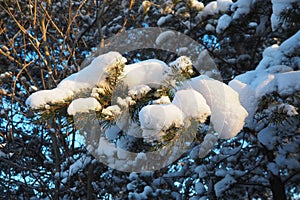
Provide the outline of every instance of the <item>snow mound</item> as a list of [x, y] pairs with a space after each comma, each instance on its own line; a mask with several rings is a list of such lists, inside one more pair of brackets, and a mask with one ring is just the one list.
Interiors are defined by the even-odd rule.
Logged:
[[202, 75], [191, 79], [191, 81], [187, 82], [192, 88], [202, 94], [205, 99], [211, 110], [211, 121], [213, 125], [215, 131], [219, 132], [219, 137], [225, 139], [231, 138], [235, 136], [243, 127], [244, 121], [248, 114], [244, 107], [240, 104], [239, 97], [238, 93], [231, 88], [227, 85], [219, 81], [210, 78], [204, 75]]
[[220, 34], [221, 33], [226, 29], [228, 28], [232, 20], [231, 16], [230, 16], [226, 14], [223, 15], [219, 18], [218, 23], [216, 28], [216, 32]]
[[139, 113], [139, 118], [141, 125], [142, 130], [143, 128], [143, 136], [146, 137], [154, 136], [155, 135], [162, 131], [168, 130], [170, 127], [174, 126], [178, 128], [183, 126], [184, 122], [184, 115], [183, 113], [176, 105], [172, 104], [160, 104], [158, 105], [150, 105], [143, 107]]
[[102, 107], [101, 106], [99, 102], [94, 98], [93, 97], [90, 97], [86, 98], [79, 98], [72, 101], [67, 110], [68, 114], [70, 115], [74, 115], [77, 113], [83, 113], [91, 111], [100, 111]]
[[282, 23], [282, 21], [280, 18], [282, 12], [287, 9], [291, 9], [292, 7], [292, 3], [299, 1], [300, 0], [272, 0], [272, 10], [273, 10], [271, 18], [271, 22], [272, 30], [274, 31], [281, 27], [285, 29], [286, 28], [287, 28], [285, 23]]
[[150, 59], [148, 60], [124, 66], [124, 72], [125, 76], [124, 81], [128, 86], [130, 88], [139, 85], [147, 85], [151, 87], [155, 88], [159, 87], [164, 80], [164, 76], [165, 70], [166, 72], [168, 68], [167, 64], [162, 61], [154, 59]]
[[40, 109], [45, 108], [46, 105], [51, 104], [57, 104], [62, 103], [73, 98], [74, 95], [84, 90], [91, 90], [95, 86], [99, 84], [105, 80], [105, 72], [106, 68], [112, 65], [119, 60], [124, 63], [126, 62], [126, 59], [117, 52], [109, 52], [109, 53], [101, 55], [95, 58], [90, 65], [79, 71], [64, 79], [59, 83], [57, 87], [51, 90], [46, 90], [38, 91], [29, 96], [26, 101], [27, 105], [34, 109]]
[[231, 8], [231, 9], [234, 13], [233, 15], [233, 19], [239, 19], [241, 17], [246, 15], [250, 12], [253, 1], [251, 0], [239, 0], [233, 4]]
[[300, 47], [300, 30], [298, 32], [279, 46], [278, 45], [269, 47], [265, 50], [263, 54], [263, 58], [255, 70], [249, 71], [236, 77], [231, 81], [229, 82], [229, 86], [238, 92], [241, 104], [246, 108], [249, 114], [246, 120], [246, 124], [249, 128], [253, 126], [253, 118], [258, 106], [259, 101], [264, 95], [276, 92], [280, 95], [284, 96], [292, 94], [296, 91], [300, 91], [300, 71], [293, 71], [292, 67], [281, 64], [285, 61], [296, 51], [296, 49]]
[[192, 89], [189, 89], [185, 90], [180, 90], [176, 93], [172, 103], [182, 110], [185, 116], [185, 118], [191, 118], [196, 119], [200, 122], [203, 123], [211, 113], [209, 106], [206, 103], [206, 101], [202, 95], [198, 92]]

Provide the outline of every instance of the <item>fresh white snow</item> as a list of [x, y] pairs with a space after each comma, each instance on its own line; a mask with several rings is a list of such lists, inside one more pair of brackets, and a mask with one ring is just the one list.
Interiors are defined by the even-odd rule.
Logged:
[[160, 87], [164, 80], [164, 74], [165, 72], [168, 68], [167, 64], [162, 61], [155, 59], [150, 59], [148, 60], [124, 66], [124, 83], [127, 84], [130, 89], [133, 87], [140, 85], [147, 85], [154, 88]]
[[234, 13], [233, 15], [233, 19], [237, 19], [248, 14], [249, 14], [250, 10], [251, 10], [251, 6], [253, 2], [253, 0], [238, 0], [238, 1], [234, 3], [231, 7], [231, 9]]
[[232, 20], [232, 17], [226, 14], [223, 15], [219, 18], [218, 23], [216, 28], [216, 32], [218, 33], [222, 33], [224, 30], [228, 28]]
[[139, 119], [141, 123], [141, 127], [143, 130], [143, 136], [146, 137], [154, 136], [162, 131], [168, 130], [171, 126], [174, 126], [178, 128], [183, 126], [184, 124], [184, 115], [183, 113], [176, 105], [172, 104], [162, 104], [158, 105], [150, 105], [143, 107], [139, 113]]
[[68, 114], [70, 115], [74, 115], [77, 113], [83, 113], [91, 111], [100, 111], [102, 107], [100, 103], [96, 99], [92, 97], [87, 97], [89, 98], [79, 98], [72, 101], [67, 110]]
[[192, 89], [187, 89], [185, 90], [179, 90], [179, 91], [175, 93], [175, 96], [172, 102], [175, 105], [184, 113], [184, 117], [187, 119], [196, 119], [200, 122], [203, 123], [211, 113], [211, 111], [209, 107], [206, 103], [206, 101], [202, 95], [198, 92]]
[[204, 75], [201, 75], [190, 80], [185, 83], [195, 90], [202, 94], [205, 99], [211, 110], [211, 121], [213, 125], [215, 131], [219, 133], [219, 137], [225, 139], [231, 138], [235, 136], [243, 127], [244, 121], [248, 114], [244, 107], [240, 103], [238, 93], [231, 88], [227, 85], [219, 81], [210, 78]]
[[298, 0], [272, 0], [272, 10], [273, 10], [271, 18], [271, 22], [272, 30], [274, 31], [279, 28], [287, 28], [285, 23], [281, 23], [283, 22], [280, 20], [281, 13], [286, 9], [291, 9], [292, 7], [292, 3], [295, 2], [300, 1]]
[[264, 95], [269, 94], [273, 92], [278, 92], [279, 95], [290, 95], [296, 91], [300, 91], [300, 71], [293, 71], [293, 68], [282, 64], [284, 61], [288, 60], [288, 57], [292, 55], [295, 50], [300, 47], [300, 30], [297, 33], [288, 39], [279, 46], [278, 45], [274, 45], [266, 49], [263, 54], [263, 58], [255, 70], [249, 71], [234, 78], [236, 79], [229, 82], [229, 86], [230, 86], [238, 92], [241, 104], [246, 108], [249, 114], [246, 120], [246, 125], [252, 128], [253, 124], [253, 118], [260, 100]]
[[74, 95], [79, 93], [85, 90], [91, 90], [91, 89], [105, 80], [105, 72], [106, 68], [114, 64], [118, 59], [125, 64], [126, 59], [117, 52], [109, 52], [109, 53], [101, 55], [95, 58], [90, 65], [66, 78], [61, 81], [56, 88], [49, 90], [44, 90], [38, 91], [32, 94], [27, 98], [26, 103], [28, 105], [34, 109], [40, 109], [44, 108], [48, 104], [56, 104], [63, 103], [68, 100], [72, 99]]

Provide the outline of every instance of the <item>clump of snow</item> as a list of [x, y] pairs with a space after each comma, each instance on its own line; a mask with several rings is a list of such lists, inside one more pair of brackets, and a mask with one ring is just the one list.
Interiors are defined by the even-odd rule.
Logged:
[[212, 1], [205, 6], [199, 13], [197, 16], [197, 18], [201, 21], [207, 17], [212, 15], [225, 13], [225, 12], [229, 11], [229, 10], [233, 3], [232, 4], [232, 0], [219, 0], [215, 1]]
[[253, 1], [254, 0], [238, 0], [237, 2], [233, 3], [233, 6], [232, 4], [231, 9], [234, 13], [232, 18], [234, 19], [238, 19], [243, 16], [247, 15], [250, 12]]
[[155, 88], [160, 87], [164, 80], [164, 76], [165, 70], [166, 72], [168, 68], [167, 64], [162, 61], [155, 59], [150, 59], [148, 60], [124, 66], [124, 82], [129, 88], [130, 89], [135, 86], [142, 85], [147, 85], [152, 88]]
[[158, 99], [155, 100], [151, 103], [156, 104], [170, 104], [171, 102], [169, 96], [163, 96], [165, 95], [162, 96]]
[[217, 2], [215, 1], [213, 1], [209, 3], [202, 9], [204, 10], [200, 11], [198, 15], [197, 14], [197, 18], [200, 20], [198, 21], [201, 21], [207, 17], [208, 16], [213, 15], [217, 13], [217, 7], [218, 9]]
[[34, 109], [40, 109], [44, 108], [48, 104], [56, 104], [63, 103], [68, 100], [72, 99], [74, 95], [84, 90], [90, 90], [97, 85], [105, 80], [105, 72], [106, 68], [112, 66], [119, 59], [122, 63], [126, 63], [126, 59], [117, 52], [109, 52], [109, 53], [101, 55], [94, 59], [90, 65], [78, 72], [73, 74], [70, 76], [64, 79], [59, 83], [57, 87], [51, 90], [46, 90], [38, 91], [32, 94], [27, 98], [26, 103], [28, 105]]
[[265, 128], [259, 132], [257, 138], [258, 136], [258, 140], [270, 150], [273, 150], [279, 138], [277, 137], [276, 136], [276, 129], [273, 127], [267, 127]]
[[91, 97], [98, 98], [101, 96], [99, 95], [105, 95], [105, 89], [101, 88], [94, 87], [96, 88], [93, 88], [91, 93]]
[[289, 56], [293, 56], [298, 49], [299, 51], [300, 43], [300, 29], [299, 31], [288, 39], [283, 42], [280, 46], [279, 49], [283, 54], [283, 55], [288, 57]]
[[203, 3], [198, 1], [199, 0], [189, 0], [189, 2], [188, 2], [190, 7], [195, 10], [199, 11], [203, 9], [204, 8], [204, 4]]
[[166, 0], [168, 1], [164, 1], [163, 5], [161, 5], [161, 14], [169, 14], [174, 13], [174, 9], [175, 3], [174, 5], [173, 0]]
[[184, 116], [182, 112], [178, 107], [173, 104], [162, 104], [158, 105], [150, 105], [143, 107], [139, 113], [139, 120], [141, 124], [141, 128], [143, 129], [143, 136], [145, 137], [149, 137], [155, 135], [160, 132], [163, 131], [167, 130], [171, 127], [174, 126], [178, 128], [183, 126], [184, 124]]
[[162, 26], [163, 25], [169, 21], [170, 21], [171, 18], [172, 20], [173, 15], [169, 14], [166, 16], [159, 17], [161, 18], [157, 21], [157, 25], [160, 26]]
[[[192, 66], [192, 62], [190, 58], [186, 56], [181, 56], [174, 61], [170, 63], [169, 64], [170, 68], [171, 67], [177, 68], [179, 71], [188, 71], [191, 74], [193, 73], [192, 69], [188, 69]], [[187, 70], [192, 70], [190, 71]]]
[[165, 31], [161, 33], [160, 34], [156, 39], [156, 42], [155, 40], [156, 45], [160, 46], [164, 46], [162, 45], [169, 43], [167, 42], [174, 40], [172, 39], [176, 38], [176, 33], [174, 31], [168, 30], [170, 31]]
[[119, 105], [124, 108], [128, 108], [129, 106], [134, 105], [136, 104], [136, 100], [135, 102], [131, 97], [122, 98], [120, 97], [117, 97], [117, 101], [116, 101], [118, 105]]
[[35, 86], [31, 85], [29, 88], [30, 91], [37, 91], [39, 89]]
[[169, 66], [172, 67], [176, 68], [183, 71], [184, 70], [186, 70], [193, 65], [191, 59], [189, 57], [185, 56], [181, 56], [174, 61], [169, 63]]
[[214, 185], [215, 193], [217, 197], [220, 197], [223, 192], [230, 188], [233, 184], [237, 182], [231, 175], [227, 174], [225, 177]]
[[253, 118], [260, 100], [264, 95], [269, 94], [273, 92], [277, 92], [278, 94], [283, 96], [292, 94], [296, 91], [300, 91], [300, 71], [293, 71], [293, 67], [292, 69], [291, 66], [282, 65], [282, 61], [283, 62], [288, 59], [289, 56], [293, 55], [296, 50], [300, 47], [300, 31], [288, 39], [283, 43], [280, 46], [276, 45], [269, 47], [265, 50], [263, 54], [263, 58], [255, 70], [249, 71], [236, 77], [231, 81], [230, 80], [229, 85], [238, 92], [241, 104], [246, 108], [249, 114], [246, 120], [246, 125], [252, 128], [253, 124]]
[[187, 89], [185, 90], [180, 90], [175, 93], [175, 96], [172, 102], [176, 106], [181, 109], [185, 116], [185, 118], [192, 119], [197, 119], [199, 122], [203, 123], [211, 113], [211, 111], [209, 107], [206, 103], [206, 101], [202, 95], [198, 92], [192, 89]]
[[272, 10], [273, 10], [271, 18], [271, 22], [272, 30], [274, 31], [278, 29], [279, 28], [286, 28], [286, 24], [282, 22], [281, 18], [280, 20], [281, 13], [285, 10], [293, 8], [292, 7], [292, 3], [299, 1], [297, 0], [272, 0]]
[[109, 126], [105, 131], [105, 135], [108, 140], [113, 140], [117, 139], [117, 136], [118, 138], [120, 131], [121, 133], [121, 129], [117, 126]]
[[196, 184], [195, 182], [195, 190], [198, 195], [203, 194], [205, 192], [205, 188], [203, 184], [201, 182], [197, 182]]
[[229, 10], [233, 3], [232, 0], [217, 0], [217, 8], [220, 13], [224, 13], [228, 11], [229, 11]]
[[214, 130], [219, 133], [219, 137], [225, 139], [231, 138], [235, 136], [243, 127], [244, 121], [248, 114], [244, 107], [240, 104], [239, 97], [238, 93], [231, 88], [225, 84], [216, 80], [210, 78], [204, 75], [202, 75], [191, 79], [192, 80], [185, 83], [190, 85], [193, 89], [201, 93], [205, 99], [211, 110], [211, 121], [214, 127]]
[[202, 158], [206, 156], [211, 150], [215, 144], [218, 139], [217, 137], [211, 134], [206, 134], [199, 150], [199, 154], [198, 154], [200, 158]]
[[89, 97], [87, 98], [79, 98], [72, 101], [67, 110], [68, 114], [70, 115], [74, 115], [78, 113], [83, 113], [91, 111], [100, 111], [102, 107], [100, 103], [94, 98], [93, 97]]
[[121, 108], [117, 105], [111, 105], [113, 106], [109, 106], [105, 108], [102, 110], [102, 114], [108, 117], [108, 118], [113, 117], [113, 118], [121, 114]]
[[228, 28], [232, 20], [231, 16], [230, 16], [226, 14], [223, 15], [219, 18], [218, 23], [216, 28], [216, 32], [220, 34], [221, 33], [226, 29]]
[[299, 114], [297, 111], [297, 108], [292, 105], [286, 104], [287, 103], [283, 103], [279, 105], [280, 106], [278, 107], [283, 109], [283, 113], [284, 112], [289, 116], [295, 116]]
[[108, 157], [113, 157], [116, 152], [117, 154], [117, 148], [115, 148], [115, 144], [114, 143], [110, 143], [105, 137], [100, 137], [99, 142], [98, 148], [97, 151], [96, 151], [99, 156], [102, 155], [104, 155]]
[[205, 30], [210, 32], [214, 32], [216, 29], [214, 26], [208, 23], [205, 27]]
[[146, 95], [150, 90], [151, 92], [151, 88], [147, 85], [143, 84], [139, 85], [138, 85], [131, 87], [132, 88], [128, 91], [128, 95], [132, 97], [131, 98], [135, 99], [139, 99]]

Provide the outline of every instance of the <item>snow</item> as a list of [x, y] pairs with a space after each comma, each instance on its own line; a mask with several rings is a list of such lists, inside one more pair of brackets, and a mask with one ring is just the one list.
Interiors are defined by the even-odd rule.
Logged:
[[198, 183], [195, 183], [195, 190], [198, 195], [203, 194], [205, 191], [204, 185], [200, 182], [196, 182]]
[[257, 67], [257, 70], [263, 70], [275, 65], [279, 65], [289, 57], [293, 56], [293, 55], [300, 47], [300, 31], [296, 32], [293, 36], [286, 40], [279, 46], [277, 45], [273, 45], [265, 49], [263, 53], [263, 59], [262, 59]]
[[[232, 88], [223, 83], [202, 75], [185, 82], [177, 92], [171, 104], [169, 97], [163, 96], [159, 99], [152, 101], [153, 105], [148, 105], [142, 108], [139, 113], [139, 118], [142, 130], [140, 131], [135, 127], [131, 127], [133, 132], [142, 132], [142, 137], [163, 136], [168, 129], [173, 127], [180, 128], [184, 125], [189, 125], [190, 119], [195, 119], [202, 123], [211, 115], [211, 121], [216, 132], [218, 132], [220, 138], [227, 139], [233, 137], [242, 129], [247, 113], [244, 108], [240, 105], [238, 95]], [[106, 82], [107, 71], [116, 64], [124, 64], [126, 59], [116, 52], [111, 52], [99, 56], [92, 61], [91, 64], [82, 70], [66, 78], [54, 89], [39, 91], [33, 94], [27, 99], [26, 103], [34, 108], [41, 108], [49, 105], [47, 103], [61, 103], [71, 98], [84, 89], [91, 90], [90, 97], [84, 98], [78, 98], [72, 101], [68, 108], [68, 114], [73, 115], [77, 113], [83, 113], [91, 111], [101, 111], [101, 106], [97, 99], [100, 99], [105, 93], [104, 89]], [[161, 87], [167, 77], [167, 73], [170, 67], [160, 60], [152, 59], [124, 66], [123, 76], [123, 83], [129, 86], [128, 97], [117, 97], [115, 102], [119, 105], [112, 105], [102, 109], [102, 113], [108, 119], [115, 119], [117, 125], [120, 129], [128, 127], [128, 121], [124, 117], [118, 118], [122, 113], [122, 109], [135, 104], [137, 100], [143, 97], [152, 89]], [[191, 60], [187, 56], [182, 56], [170, 63], [171, 67], [176, 68], [180, 71], [188, 72], [192, 66]], [[116, 134], [109, 135], [107, 131], [107, 138], [112, 139], [116, 137]], [[99, 142], [101, 142], [105, 145], [104, 139]]]
[[220, 138], [225, 139], [231, 138], [235, 136], [243, 127], [244, 121], [248, 114], [244, 107], [239, 103], [239, 97], [237, 92], [227, 85], [219, 81], [210, 78], [204, 75], [203, 75], [190, 79], [192, 80], [185, 83], [192, 87], [195, 90], [202, 94], [205, 99], [211, 110], [211, 121], [213, 125], [215, 131], [218, 132]]
[[86, 67], [80, 71], [64, 79], [58, 84], [57, 88], [50, 90], [44, 90], [38, 91], [32, 94], [27, 98], [26, 103], [28, 105], [34, 109], [40, 109], [44, 108], [48, 104], [59, 104], [64, 102], [73, 98], [75, 94], [77, 94], [85, 90], [91, 90], [95, 86], [105, 80], [105, 69], [110, 66], [114, 64], [118, 59], [122, 61], [121, 62], [125, 63], [126, 59], [117, 52], [109, 52], [109, 53], [101, 55], [95, 58], [90, 65]]
[[121, 108], [117, 105], [111, 105], [113, 106], [109, 106], [105, 108], [102, 110], [102, 114], [106, 115], [108, 117], [115, 117], [121, 114]]
[[171, 102], [169, 97], [167, 96], [163, 96], [165, 95], [162, 96], [158, 99], [157, 99], [152, 102], [154, 104], [170, 104]]
[[226, 14], [223, 15], [219, 18], [218, 23], [216, 28], [216, 32], [219, 34], [223, 32], [224, 30], [228, 28], [232, 20], [231, 16], [230, 16]]
[[[192, 62], [190, 58], [186, 56], [181, 56], [174, 61], [170, 63], [169, 64], [170, 67], [172, 67], [176, 68], [181, 71], [186, 71], [192, 66]], [[189, 73], [191, 73], [194, 71], [189, 71]]]
[[217, 9], [220, 13], [224, 13], [228, 11], [229, 11], [230, 8], [233, 3], [232, 0], [217, 0]]
[[231, 187], [231, 185], [232, 185], [237, 182], [231, 175], [227, 174], [225, 177], [214, 185], [215, 193], [217, 197], [220, 197], [222, 193]]
[[214, 15], [216, 12], [218, 5], [217, 7], [217, 2], [215, 1], [211, 1], [213, 2], [208, 3], [200, 13], [202, 14], [202, 16]]
[[216, 29], [213, 25], [209, 24], [208, 24], [205, 26], [205, 30], [210, 32], [214, 32]]
[[279, 174], [279, 170], [277, 165], [273, 162], [271, 162], [267, 164], [267, 166], [268, 170], [272, 172], [272, 174], [277, 175]]
[[148, 60], [124, 66], [124, 72], [125, 76], [124, 79], [124, 83], [128, 85], [129, 89], [130, 89], [135, 86], [142, 85], [147, 85], [151, 87], [151, 88], [155, 88], [160, 87], [164, 80], [164, 76], [165, 70], [166, 72], [168, 68], [167, 64], [162, 61], [155, 59], [150, 59]]
[[173, 15], [169, 14], [166, 16], [159, 17], [161, 18], [157, 21], [157, 25], [160, 26], [164, 25], [166, 23], [171, 19], [172, 19]]
[[283, 103], [279, 105], [279, 108], [283, 108], [283, 111], [289, 116], [295, 116], [299, 114], [297, 111], [297, 108], [292, 105], [286, 104], [287, 103]]
[[277, 90], [280, 95], [287, 95], [291, 94], [296, 91], [300, 91], [300, 71], [294, 71], [290, 72], [287, 72], [278, 74], [276, 78], [277, 78], [277, 85], [278, 89]]
[[206, 134], [204, 138], [204, 140], [201, 144], [201, 146], [199, 150], [199, 156], [200, 158], [204, 158], [211, 150], [214, 146], [216, 142], [218, 139], [217, 137], [211, 134]]
[[281, 22], [280, 17], [281, 13], [286, 9], [291, 9], [292, 7], [292, 3], [295, 2], [300, 1], [298, 0], [272, 0], [272, 9], [273, 11], [271, 17], [271, 22], [272, 30], [274, 31], [278, 29], [279, 28], [286, 28], [286, 24]]
[[68, 181], [68, 179], [78, 172], [83, 169], [91, 162], [91, 158], [86, 156], [82, 156], [84, 157], [81, 157], [72, 164], [70, 165], [68, 170], [60, 172], [56, 172], [55, 176], [58, 177], [62, 177], [62, 183], [66, 184]]
[[114, 143], [110, 143], [106, 138], [102, 137], [100, 137], [99, 142], [98, 149], [96, 151], [98, 155], [98, 156], [102, 156], [104, 155], [108, 157], [113, 157], [116, 152], [117, 152], [117, 148], [115, 148], [115, 144]]
[[119, 159], [125, 160], [127, 157], [128, 159], [128, 157], [130, 153], [130, 152], [124, 150], [120, 148], [117, 148], [117, 155]]
[[276, 129], [273, 127], [267, 127], [265, 128], [259, 132], [257, 138], [258, 136], [258, 140], [270, 150], [274, 149], [275, 146], [277, 142], [278, 138], [274, 136], [276, 135]]
[[184, 116], [182, 112], [178, 107], [173, 104], [162, 104], [158, 105], [148, 105], [142, 108], [140, 112], [139, 113], [139, 120], [141, 124], [141, 128], [143, 129], [143, 137], [150, 137], [155, 135], [161, 132], [162, 131], [168, 130], [171, 126], [174, 126], [178, 128], [183, 126], [184, 122]]
[[236, 77], [231, 81], [229, 82], [229, 86], [231, 87], [239, 93], [239, 98], [241, 103], [247, 110], [249, 115], [246, 120], [246, 124], [249, 128], [253, 126], [253, 118], [260, 100], [264, 95], [269, 94], [273, 92], [277, 92], [280, 96], [290, 95], [296, 91], [300, 91], [300, 71], [293, 71], [293, 68], [290, 66], [282, 65], [282, 62], [288, 58], [288, 56], [291, 56], [296, 49], [300, 47], [300, 31], [299, 31], [279, 46], [277, 45], [273, 45], [265, 50], [263, 54], [263, 58], [255, 70], [249, 71]]
[[180, 90], [175, 93], [175, 96], [172, 102], [175, 105], [184, 113], [184, 118], [187, 119], [196, 119], [200, 122], [203, 123], [211, 113], [209, 106], [206, 103], [206, 101], [202, 95], [198, 92], [192, 89], [187, 89], [185, 90]]
[[218, 6], [216, 1], [213, 1], [209, 3], [202, 9], [204, 10], [200, 11], [198, 15], [197, 14], [197, 18], [200, 20], [198, 21], [201, 21], [207, 17], [207, 16], [214, 15], [216, 12], [217, 14], [217, 8]]
[[157, 44], [155, 45], [161, 46], [166, 43], [168, 43], [168, 41], [173, 40], [175, 37], [176, 39], [176, 33], [174, 31], [168, 30], [170, 31], [165, 31], [161, 33], [160, 34], [156, 39], [155, 43]]
[[121, 106], [123, 108], [127, 108], [132, 105], [135, 105], [136, 104], [136, 100], [135, 102], [131, 97], [127, 97], [124, 99], [120, 97], [117, 97], [117, 104]]
[[203, 9], [204, 8], [204, 4], [203, 3], [198, 1], [199, 0], [189, 0], [189, 3], [191, 8], [196, 10], [199, 11]]
[[143, 97], [150, 91], [151, 91], [151, 89], [148, 85], [142, 84], [141, 85], [137, 85], [132, 87], [131, 88], [128, 92], [128, 95], [132, 97], [131, 98], [135, 99], [139, 99]]
[[251, 10], [252, 2], [254, 0], [238, 0], [237, 2], [233, 3], [233, 6], [232, 4], [231, 9], [234, 13], [232, 17], [234, 19], [239, 19], [239, 18], [248, 14], [249, 14], [250, 10]]
[[1, 157], [6, 158], [7, 157], [6, 153], [5, 153], [0, 150], [0, 159]]
[[114, 140], [118, 138], [119, 134], [121, 131], [121, 129], [117, 126], [110, 126], [106, 129], [105, 130], [105, 135], [108, 140]]
[[79, 98], [72, 101], [67, 110], [68, 114], [70, 115], [74, 115], [78, 113], [83, 113], [91, 111], [100, 111], [102, 107], [98, 101], [94, 98], [93, 97], [89, 97], [87, 98]]
[[300, 47], [300, 29], [299, 31], [288, 39], [283, 42], [280, 46], [279, 49], [283, 54], [284, 55], [288, 57], [293, 55]]
[[[292, 94], [296, 91], [300, 91], [300, 71], [294, 71], [279, 73], [272, 74], [267, 72], [278, 72], [278, 66], [275, 66], [277, 70], [270, 68], [264, 72], [260, 70], [248, 72], [242, 75], [238, 76], [233, 80], [229, 84], [232, 88], [236, 90], [239, 94], [241, 104], [246, 108], [249, 114], [246, 122], [248, 126], [252, 127], [253, 123], [253, 118], [258, 106], [259, 101], [264, 95], [269, 94], [273, 92], [278, 92], [278, 94], [283, 96]], [[291, 70], [288, 67], [287, 70]], [[284, 71], [283, 69], [279, 71]]]

